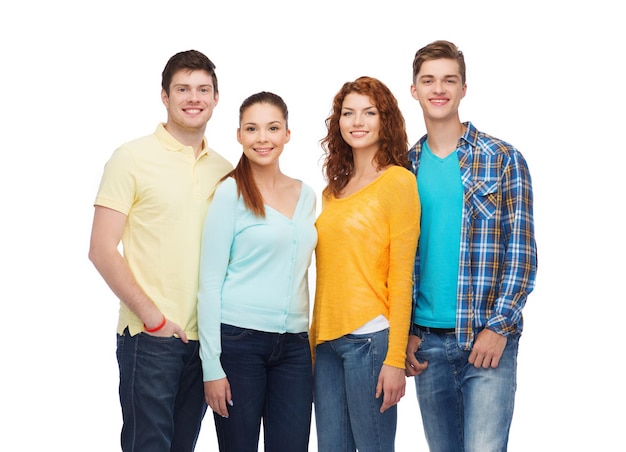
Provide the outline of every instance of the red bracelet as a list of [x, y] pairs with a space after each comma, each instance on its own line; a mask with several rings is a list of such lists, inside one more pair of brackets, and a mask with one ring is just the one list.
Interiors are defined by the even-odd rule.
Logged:
[[153, 333], [158, 331], [163, 328], [166, 323], [166, 318], [163, 314], [163, 317], [161, 323], [157, 326], [153, 328], [150, 329], [148, 329], [144, 322], [144, 327], [145, 331], [149, 333]]

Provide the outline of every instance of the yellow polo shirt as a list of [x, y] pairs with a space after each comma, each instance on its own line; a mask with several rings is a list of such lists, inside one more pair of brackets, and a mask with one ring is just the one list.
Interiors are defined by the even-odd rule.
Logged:
[[[163, 124], [159, 124], [154, 134], [124, 144], [117, 149], [106, 164], [95, 204], [113, 209], [128, 216], [122, 238], [123, 254], [138, 283], [168, 319], [180, 325], [190, 340], [198, 340], [197, 315], [197, 290], [202, 228], [207, 209], [219, 180], [232, 169], [231, 163], [208, 147], [205, 138], [203, 144], [204, 149], [196, 160], [193, 148], [180, 143], [166, 131]], [[121, 302], [117, 331], [121, 334], [128, 325], [131, 335], [144, 331], [143, 322]]]

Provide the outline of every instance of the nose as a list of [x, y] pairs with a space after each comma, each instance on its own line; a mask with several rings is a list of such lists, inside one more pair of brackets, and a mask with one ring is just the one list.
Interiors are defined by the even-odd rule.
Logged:
[[189, 92], [190, 101], [198, 101], [199, 98], [198, 91], [194, 89], [190, 89]]
[[434, 85], [435, 92], [440, 93], [444, 92], [445, 90], [444, 83], [446, 83], [442, 80], [439, 80], [435, 82], [435, 87]]
[[265, 142], [267, 139], [268, 133], [266, 130], [260, 129], [257, 135], [257, 142]]
[[364, 124], [364, 114], [362, 113], [356, 113], [355, 112], [353, 121], [355, 126], [360, 126]]

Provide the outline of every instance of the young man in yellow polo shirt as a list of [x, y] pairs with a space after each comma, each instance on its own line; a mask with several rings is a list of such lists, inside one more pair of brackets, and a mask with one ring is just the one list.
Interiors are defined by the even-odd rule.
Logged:
[[[167, 122], [158, 125], [154, 133], [124, 144], [117, 149], [106, 164], [96, 199], [89, 258], [120, 301], [119, 320], [117, 330], [117, 354], [120, 376], [119, 392], [123, 418], [121, 442], [123, 451], [193, 451], [206, 409], [200, 361], [196, 310], [200, 246], [203, 220], [218, 181], [232, 169], [232, 164], [208, 147], [204, 132], [219, 98], [215, 66], [203, 53], [193, 50], [178, 53], [170, 58], [162, 74], [162, 99], [167, 111]], [[121, 240], [124, 254], [117, 250]]]

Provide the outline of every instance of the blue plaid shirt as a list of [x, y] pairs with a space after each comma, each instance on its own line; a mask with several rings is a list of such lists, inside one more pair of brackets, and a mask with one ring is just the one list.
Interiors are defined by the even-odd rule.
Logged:
[[[528, 295], [534, 288], [537, 264], [537, 254], [534, 233], [531, 177], [526, 162], [520, 152], [508, 143], [478, 131], [471, 123], [467, 122], [462, 136], [459, 140], [456, 151], [459, 161], [461, 178], [464, 189], [458, 280], [456, 320], [456, 335], [459, 345], [466, 350], [471, 349], [476, 331], [487, 328], [505, 336], [514, 332], [521, 332], [523, 324], [522, 311]], [[418, 173], [422, 146], [428, 137], [424, 136], [409, 150], [409, 159], [416, 177]], [[418, 247], [414, 270], [413, 311], [414, 315], [419, 287], [420, 264]]]

